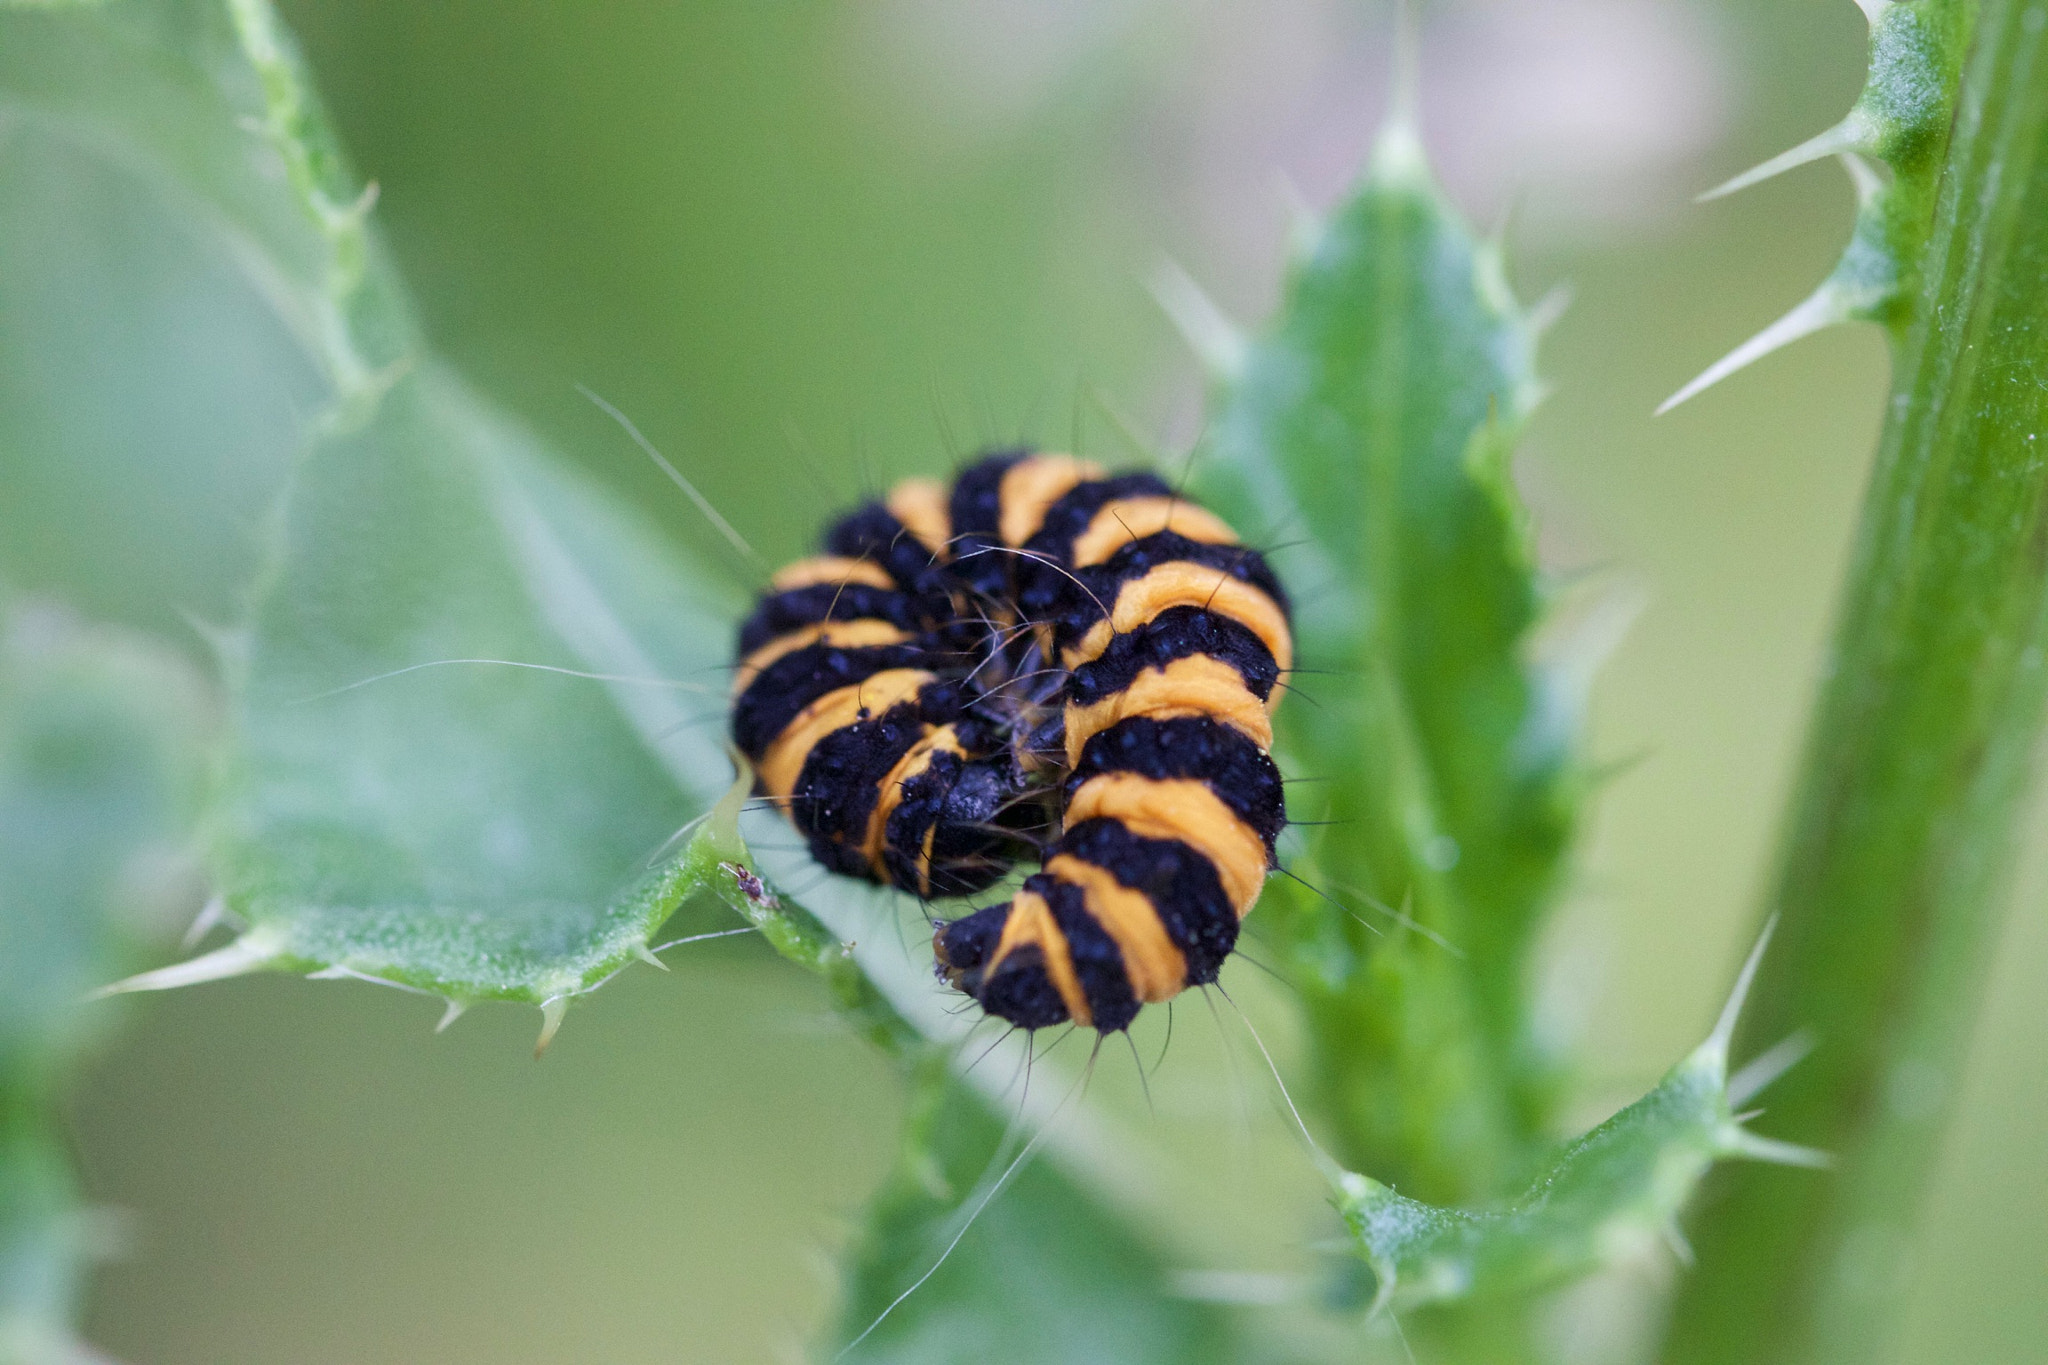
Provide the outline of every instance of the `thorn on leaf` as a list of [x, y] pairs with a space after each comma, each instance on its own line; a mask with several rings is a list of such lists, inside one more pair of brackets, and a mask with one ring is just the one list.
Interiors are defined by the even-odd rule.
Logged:
[[1746, 1064], [1730, 1078], [1726, 1088], [1728, 1102], [1731, 1107], [1741, 1105], [1758, 1094], [1782, 1076], [1812, 1051], [1817, 1041], [1811, 1031], [1803, 1029], [1787, 1037]]
[[1804, 337], [1857, 316], [1854, 303], [1832, 279], [1824, 283], [1796, 307], [1720, 359], [1654, 409], [1657, 416], [1662, 415], [1720, 381], [1760, 359]]
[[135, 975], [103, 986], [89, 993], [88, 999], [98, 999], [117, 994], [168, 989], [226, 979], [267, 969], [281, 962], [285, 956], [276, 933], [258, 927], [220, 948], [192, 959]]
[[540, 1007], [543, 1015], [543, 1023], [536, 1044], [534, 1053], [535, 1059], [539, 1060], [549, 1047], [559, 1028], [566, 1013], [569, 997], [565, 994], [553, 997], [543, 1002]]
[[1845, 152], [1873, 153], [1877, 150], [1879, 131], [1859, 106], [1832, 127], [1796, 146], [1700, 194], [1695, 202], [1708, 202], [1750, 187], [1803, 165]]
[[223, 895], [217, 893], [208, 899], [182, 937], [180, 944], [181, 951], [189, 952], [226, 918], [226, 901]]
[[1767, 1138], [1736, 1127], [1727, 1137], [1727, 1150], [1730, 1155], [1766, 1163], [1810, 1169], [1827, 1169], [1835, 1164], [1834, 1154], [1813, 1147]]

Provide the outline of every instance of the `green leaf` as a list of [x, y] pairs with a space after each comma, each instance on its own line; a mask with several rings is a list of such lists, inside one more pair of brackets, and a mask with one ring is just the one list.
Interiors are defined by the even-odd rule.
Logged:
[[[727, 785], [731, 769], [716, 743], [730, 613], [660, 536], [561, 467], [444, 373], [429, 368], [396, 381], [365, 425], [319, 438], [302, 463], [281, 525], [282, 559], [264, 587], [234, 670], [236, 745], [218, 803], [216, 865], [230, 904], [250, 932], [211, 960], [214, 968], [330, 968], [469, 1000], [554, 1001], [592, 988], [639, 955], [685, 889], [673, 836]], [[137, 984], [170, 984], [206, 974], [206, 965], [190, 963]]]
[[0, 12], [0, 276], [0, 540], [0, 575], [21, 589], [50, 594], [92, 617], [188, 636], [185, 614], [219, 623], [242, 611], [260, 556], [260, 525], [288, 477], [306, 411], [324, 402], [320, 372], [275, 304], [309, 265], [302, 216], [284, 189], [272, 149], [235, 125], [251, 108], [219, 87], [208, 71], [234, 54], [218, 7], [193, 11], [190, 32], [149, 34], [138, 21], [154, 7], [123, 4], [57, 14]]
[[[1763, 1138], [1747, 1130], [1732, 1109], [1774, 1078], [1770, 1070], [1730, 1082], [1727, 1061], [1730, 1034], [1765, 945], [1759, 942], [1714, 1033], [1642, 1098], [1565, 1147], [1527, 1189], [1498, 1206], [1477, 1210], [1438, 1207], [1401, 1196], [1383, 1184], [1352, 1172], [1339, 1177], [1338, 1207], [1376, 1281], [1374, 1307], [1400, 1310], [1433, 1303], [1531, 1294], [1631, 1258], [1669, 1240], [1684, 1251], [1675, 1220], [1703, 1176], [1717, 1160], [1744, 1157], [1793, 1165], [1821, 1165], [1821, 1154]], [[1798, 1056], [1796, 1047], [1766, 1065]]]
[[1297, 601], [1300, 666], [1279, 716], [1293, 774], [1313, 780], [1290, 791], [1292, 818], [1333, 822], [1308, 835], [1293, 868], [1326, 895], [1275, 886], [1259, 918], [1307, 1003], [1316, 1094], [1335, 1125], [1340, 1155], [1432, 1197], [1455, 1201], [1496, 1196], [1528, 1173], [1546, 1138], [1550, 1070], [1529, 1039], [1523, 984], [1532, 936], [1557, 885], [1577, 795], [1571, 699], [1528, 662], [1529, 636], [1541, 604], [1507, 454], [1535, 395], [1534, 330], [1507, 290], [1498, 247], [1474, 240], [1433, 186], [1409, 127], [1398, 121], [1383, 135], [1363, 184], [1314, 235], [1291, 273], [1277, 325], [1249, 348], [1221, 395], [1202, 464], [1208, 489], [1279, 546], [1273, 559]]
[[89, 1357], [72, 1335], [97, 1221], [78, 1206], [54, 1115], [68, 1068], [106, 1025], [111, 1006], [86, 1002], [90, 989], [123, 970], [196, 910], [198, 885], [190, 837], [212, 717], [202, 685], [178, 658], [126, 634], [87, 628], [50, 609], [0, 602], [0, 1361], [44, 1365]]
[[1158, 1252], [1084, 1193], [1058, 1166], [1036, 1159], [1038, 1142], [1005, 1126], [934, 1051], [918, 1069], [897, 1166], [873, 1205], [852, 1258], [835, 1341], [839, 1359], [927, 1365], [1000, 1359], [1017, 1365], [1227, 1361], [1241, 1358], [1232, 1321], [1220, 1308], [1170, 1296], [1165, 1265]]
[[[8, 66], [9, 99], [33, 127], [134, 169], [255, 280], [329, 392], [293, 433], [299, 461], [271, 532], [247, 627], [223, 638], [236, 742], [212, 821], [215, 871], [247, 934], [215, 955], [130, 982], [159, 987], [266, 966], [360, 974], [449, 996], [555, 1002], [590, 988], [639, 955], [684, 888], [670, 836], [723, 790], [731, 769], [716, 741], [733, 602], [659, 535], [560, 463], [426, 356], [366, 216], [371, 199], [352, 184], [288, 38], [261, 3], [196, 6], [168, 0], [82, 16], [11, 16], [38, 59]], [[95, 71], [95, 58], [136, 85], [89, 78], [81, 95], [63, 75]]]

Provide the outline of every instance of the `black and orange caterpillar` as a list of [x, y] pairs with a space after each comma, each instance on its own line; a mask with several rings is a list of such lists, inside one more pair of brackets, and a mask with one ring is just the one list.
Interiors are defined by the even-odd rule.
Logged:
[[1107, 1032], [1126, 1028], [1141, 1006], [1215, 979], [1263, 885], [1285, 820], [1281, 777], [1271, 757], [1271, 713], [1292, 649], [1286, 596], [1263, 559], [1224, 523], [1147, 472], [1113, 475], [1068, 456], [1012, 451], [983, 456], [951, 485], [912, 479], [832, 525], [820, 554], [781, 569], [739, 635], [732, 736], [757, 771], [759, 791], [783, 808], [825, 866], [930, 897], [983, 891], [1036, 849], [1045, 859], [1012, 899], [936, 927], [938, 973], [993, 1014], [1030, 1029], [1070, 1020]]

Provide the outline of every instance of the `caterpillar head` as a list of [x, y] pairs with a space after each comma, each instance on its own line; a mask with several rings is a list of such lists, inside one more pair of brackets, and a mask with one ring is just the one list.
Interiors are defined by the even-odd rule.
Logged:
[[[932, 896], [969, 895], [987, 888], [1003, 877], [1031, 845], [1022, 832], [1012, 826], [1019, 788], [1006, 759], [969, 760], [952, 753], [937, 753], [924, 770], [902, 784], [901, 795], [888, 823], [885, 858], [892, 883]], [[1036, 810], [1024, 810], [1020, 818], [1035, 818]]]

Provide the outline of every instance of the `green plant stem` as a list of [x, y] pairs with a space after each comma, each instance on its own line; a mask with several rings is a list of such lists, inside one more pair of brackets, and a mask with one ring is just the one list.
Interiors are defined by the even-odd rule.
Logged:
[[1985, 953], [1996, 925], [2048, 688], [2048, 68], [2048, 5], [2041, 0], [1985, 0], [1942, 176], [1913, 322], [1896, 350], [1893, 394], [1828, 669], [1790, 811], [1772, 908], [1782, 923], [1742, 1032], [1746, 1053], [1806, 1030], [1817, 1048], [1770, 1097], [1772, 1135], [1837, 1152], [1840, 1170], [1826, 1176], [1753, 1168], [1731, 1171], [1693, 1234], [1700, 1267], [1681, 1292], [1662, 1359], [1672, 1362], [1868, 1362], [1882, 1357], [1908, 1278], [1914, 1223], [1963, 1056]]
[[779, 956], [823, 980], [836, 1007], [856, 1030], [907, 1070], [914, 1070], [941, 1050], [895, 1009], [854, 960], [852, 946], [839, 940], [808, 910], [782, 896], [760, 877], [739, 829], [739, 816], [751, 791], [751, 773], [731, 787], [706, 816], [687, 844], [678, 869], [679, 880], [692, 889], [710, 893], [756, 930]]

